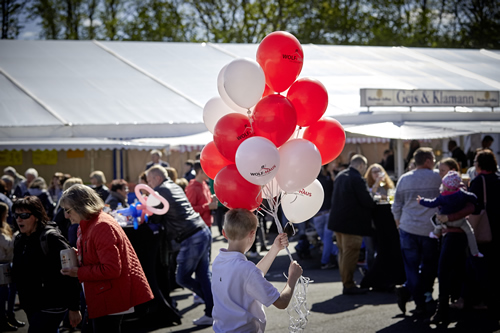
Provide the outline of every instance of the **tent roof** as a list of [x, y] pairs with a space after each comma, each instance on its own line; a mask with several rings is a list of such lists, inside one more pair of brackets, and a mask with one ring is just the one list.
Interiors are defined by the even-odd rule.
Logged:
[[116, 140], [104, 138], [40, 138], [36, 139], [32, 138], [0, 138], [0, 146], [2, 149], [13, 150], [43, 150], [47, 149], [64, 150], [96, 150], [100, 149], [104, 150], [109, 149], [128, 149], [145, 150], [170, 148], [169, 144], [165, 142], [139, 142], [132, 140]]
[[[114, 138], [181, 137], [206, 131], [202, 117], [204, 104], [211, 98], [218, 95], [216, 81], [220, 69], [236, 57], [248, 57], [254, 59], [258, 44], [230, 44], [134, 42], [60, 41], [34, 41], [0, 40], [0, 112], [2, 119], [0, 126], [0, 138], [31, 138], [36, 141], [40, 138]], [[321, 81], [327, 88], [329, 95], [329, 105], [325, 115], [337, 118], [351, 132], [383, 137], [413, 138], [413, 136], [442, 137], [443, 133], [500, 132], [500, 109], [462, 108], [457, 112], [451, 108], [414, 108], [412, 113], [408, 108], [369, 108], [373, 112], [366, 114], [366, 108], [360, 107], [360, 88], [486, 90], [500, 90], [500, 51], [451, 49], [315, 45], [304, 45], [304, 65], [300, 77], [312, 77]], [[442, 128], [443, 122], [455, 121], [464, 114], [470, 114], [457, 122], [477, 120], [477, 126], [464, 128], [453, 127], [451, 132], [424, 130], [431, 127]], [[358, 126], [388, 122], [399, 128], [413, 127], [412, 136], [390, 132], [380, 126], [370, 131]], [[432, 116], [437, 113], [441, 116], [437, 122]], [[479, 121], [487, 121], [489, 126], [485, 127]], [[413, 118], [401, 117], [410, 113]], [[437, 124], [420, 124], [429, 122]]]

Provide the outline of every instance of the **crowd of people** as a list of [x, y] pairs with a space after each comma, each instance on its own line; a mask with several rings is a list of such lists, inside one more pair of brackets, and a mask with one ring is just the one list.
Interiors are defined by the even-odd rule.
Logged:
[[[318, 178], [325, 191], [324, 202], [319, 212], [299, 229], [297, 252], [308, 250], [313, 246], [301, 244], [307, 231], [315, 230], [314, 243], [321, 256], [321, 269], [339, 269], [345, 296], [368, 293], [370, 286], [359, 285], [354, 278], [362, 260], [361, 271], [364, 276], [371, 271], [381, 248], [377, 237], [374, 212], [378, 204], [391, 204], [393, 229], [397, 229], [398, 247], [406, 281], [400, 286], [390, 283], [384, 288], [396, 290], [398, 308], [405, 314], [408, 301], [415, 301], [415, 315], [425, 317], [436, 277], [439, 284], [438, 310], [426, 320], [436, 324], [449, 322], [449, 308], [499, 311], [499, 288], [494, 281], [495, 264], [500, 255], [497, 223], [500, 219], [500, 210], [495, 204], [500, 198], [500, 178], [495, 155], [484, 146], [473, 156], [473, 165], [467, 170], [467, 158], [453, 140], [448, 144], [451, 156], [436, 163], [432, 149], [419, 147], [418, 141], [410, 146], [412, 151], [407, 158], [407, 171], [398, 180], [393, 177], [395, 159], [391, 150], [385, 151], [381, 163], [370, 164], [361, 154], [351, 154], [349, 164], [334, 162], [323, 166]], [[103, 171], [93, 171], [89, 176], [89, 187], [79, 178], [60, 172], [55, 173], [48, 186], [35, 168], [28, 168], [23, 177], [12, 167], [6, 167], [0, 182], [0, 267], [12, 268], [12, 280], [0, 285], [0, 331], [12, 331], [26, 324], [16, 319], [13, 311], [16, 293], [33, 332], [56, 332], [61, 323], [93, 332], [119, 332], [123, 316], [134, 312], [134, 307], [156, 298], [135, 251], [123, 230], [107, 212], [129, 207], [134, 202], [135, 194], [129, 192], [130, 183], [120, 178], [108, 183]], [[229, 211], [219, 203], [213, 192], [213, 183], [204, 172], [199, 161], [187, 160], [180, 174], [161, 159], [161, 151], [151, 151], [151, 161], [138, 179], [138, 183], [147, 184], [170, 204], [166, 214], [149, 216], [148, 225], [160, 235], [160, 262], [168, 266], [170, 290], [179, 285], [193, 292], [193, 302], [205, 304], [204, 315], [194, 321], [194, 325], [214, 325], [215, 330], [224, 331], [229, 327], [265, 327], [265, 315], [261, 306], [246, 313], [246, 324], [229, 320], [227, 315], [253, 303], [281, 308], [288, 306], [294, 285], [302, 270], [298, 264], [291, 263], [287, 287], [280, 294], [264, 279], [253, 285], [243, 284], [244, 277], [256, 273], [245, 262], [256, 250], [257, 238], [267, 253], [255, 267], [265, 274], [280, 250], [289, 244], [287, 237], [280, 234], [267, 250], [265, 215], [235, 210]], [[489, 220], [491, 241], [478, 242], [467, 216], [480, 214], [484, 209]], [[75, 248], [78, 262], [72, 267], [61, 267], [60, 251]], [[229, 246], [215, 258], [211, 258], [212, 239], [222, 235]], [[229, 289], [238, 297], [230, 310], [222, 297]], [[226, 267], [242, 267], [234, 273], [235, 285], [221, 284], [223, 277], [233, 276]], [[219, 235], [212, 235], [212, 223], [218, 227]], [[211, 260], [218, 283], [214, 282], [210, 266]], [[255, 293], [257, 285], [264, 293]]]

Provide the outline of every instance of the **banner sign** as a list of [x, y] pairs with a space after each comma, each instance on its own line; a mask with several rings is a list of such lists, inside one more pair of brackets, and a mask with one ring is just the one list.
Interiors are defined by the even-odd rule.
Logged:
[[409, 90], [387, 89], [360, 89], [361, 105], [366, 107], [375, 106], [395, 106], [418, 107], [441, 106], [456, 107], [454, 106], [475, 107], [496, 107], [500, 106], [499, 95], [499, 91], [476, 91], [454, 90]]
[[34, 165], [56, 165], [58, 160], [58, 154], [56, 150], [36, 150], [32, 152], [32, 161]]
[[5, 166], [22, 165], [23, 163], [23, 156], [22, 151], [16, 150], [8, 151], [10, 150], [3, 150], [1, 151], [0, 152], [0, 165]]

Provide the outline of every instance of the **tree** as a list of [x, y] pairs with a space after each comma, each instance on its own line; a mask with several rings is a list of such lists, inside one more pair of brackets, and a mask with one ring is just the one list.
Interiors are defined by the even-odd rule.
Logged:
[[2, 30], [1, 39], [14, 39], [18, 37], [20, 30], [24, 27], [20, 24], [19, 17], [21, 12], [24, 6], [25, 6], [26, 0], [1, 0], [2, 2], [1, 6], [2, 16]]
[[500, 48], [500, 3], [495, 0], [455, 0], [456, 13], [458, 22], [461, 27], [460, 34], [461, 47], [472, 48], [485, 48], [496, 49]]
[[189, 40], [189, 31], [192, 29], [187, 29], [183, 21], [184, 20], [182, 11], [180, 11], [180, 5], [176, 1], [166, 0], [150, 0], [146, 1], [137, 1], [134, 5], [134, 19], [126, 22], [124, 27], [125, 39], [134, 40], [161, 41], [170, 41], [177, 42]]

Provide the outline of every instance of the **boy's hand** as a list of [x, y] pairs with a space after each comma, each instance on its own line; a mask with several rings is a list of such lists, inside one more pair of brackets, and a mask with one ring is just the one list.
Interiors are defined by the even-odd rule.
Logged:
[[290, 263], [288, 275], [289, 280], [293, 282], [294, 283], [299, 279], [303, 272], [303, 270], [301, 266], [296, 262], [298, 261], [294, 261]]
[[274, 241], [273, 246], [277, 246], [276, 247], [279, 251], [282, 250], [289, 245], [288, 238], [286, 234], [287, 233], [281, 233], [276, 237]]
[[423, 198], [418, 195], [416, 200], [420, 203], [420, 202], [422, 199]]

